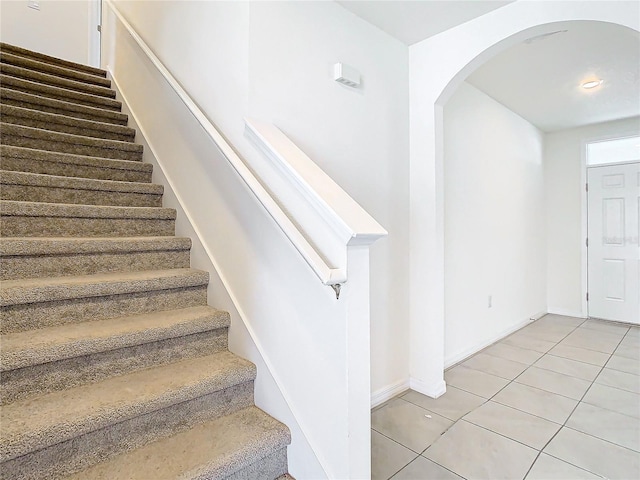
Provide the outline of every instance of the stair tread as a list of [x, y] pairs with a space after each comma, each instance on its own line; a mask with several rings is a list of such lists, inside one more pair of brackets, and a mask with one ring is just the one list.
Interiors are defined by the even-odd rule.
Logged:
[[42, 62], [50, 62], [57, 65], [66, 65], [68, 68], [77, 69], [91, 73], [97, 76], [106, 77], [107, 73], [105, 70], [99, 68], [70, 61], [47, 55], [43, 53], [30, 50], [14, 45], [2, 42], [0, 42], [0, 51], [4, 50], [12, 53], [17, 56], [24, 56], [28, 58], [38, 59]]
[[1, 372], [86, 355], [188, 335], [216, 329], [229, 327], [229, 313], [206, 306], [197, 306], [182, 309], [164, 311], [100, 320], [96, 320], [75, 324], [66, 324], [29, 331], [2, 335], [2, 349], [0, 352]]
[[0, 60], [4, 63], [6, 63], [37, 71], [48, 72], [49, 74], [56, 75], [66, 78], [71, 78], [93, 84], [100, 85], [111, 88], [111, 82], [104, 76], [87, 72], [79, 71], [75, 69], [53, 64], [49, 62], [37, 60], [36, 59], [14, 54], [0, 48]]
[[23, 185], [54, 188], [60, 188], [82, 190], [103, 191], [127, 193], [149, 194], [154, 195], [162, 195], [163, 191], [163, 186], [158, 184], [148, 183], [90, 179], [23, 172], [0, 170], [0, 184], [7, 185]]
[[26, 118], [43, 122], [55, 123], [75, 127], [109, 132], [130, 136], [132, 140], [135, 136], [135, 130], [126, 126], [90, 120], [59, 114], [50, 113], [28, 108], [0, 104], [0, 115], [3, 116], [11, 115], [23, 118]]
[[126, 124], [128, 119], [127, 115], [119, 111], [105, 109], [66, 101], [42, 96], [10, 89], [2, 87], [0, 83], [0, 99], [8, 99], [21, 102], [27, 104], [43, 105], [60, 110], [86, 114], [98, 117], [109, 118], [121, 124]]
[[60, 86], [70, 89], [107, 97], [110, 98], [115, 98], [116, 95], [114, 90], [105, 86], [88, 83], [43, 72], [5, 63], [0, 63], [0, 72], [15, 77], [29, 79], [41, 83]]
[[147, 480], [151, 477], [155, 480], [186, 479], [224, 478], [284, 447], [290, 443], [290, 433], [286, 426], [271, 417], [255, 406], [253, 406], [196, 426], [191, 429], [151, 443], [127, 453], [119, 455], [67, 478], [67, 480]]
[[6, 134], [27, 137], [65, 143], [73, 145], [80, 145], [92, 147], [133, 152], [142, 154], [143, 146], [139, 144], [124, 141], [104, 139], [51, 131], [47, 130], [2, 122], [0, 122], [0, 128], [4, 136]]
[[[151, 172], [153, 168], [152, 164], [131, 160], [125, 160], [113, 159], [59, 152], [54, 152], [23, 147], [4, 145], [0, 145], [0, 157], [25, 158], [29, 158], [37, 160], [56, 162], [65, 162], [78, 165], [102, 167], [125, 170], [131, 170]], [[83, 178], [81, 177], [72, 177], [75, 178]]]
[[160, 250], [189, 250], [191, 246], [191, 239], [184, 237], [168, 237], [156, 236], [154, 237], [6, 237], [0, 238], [0, 256], [45, 255], [64, 255], [90, 253], [110, 253], [133, 252]]
[[71, 103], [75, 100], [89, 103], [100, 106], [98, 108], [120, 111], [122, 105], [120, 101], [110, 98], [52, 85], [41, 83], [31, 80], [15, 77], [0, 73], [0, 82], [6, 89], [9, 86], [20, 87], [44, 96], [51, 95], [59, 96], [70, 99]]
[[113, 424], [117, 423], [242, 383], [254, 380], [256, 366], [226, 350], [207, 356], [188, 359], [162, 366], [147, 369], [109, 378], [99, 382], [55, 392], [25, 400], [20, 400], [3, 407], [1, 414], [3, 429], [3, 440], [0, 451], [3, 460], [14, 458]]
[[118, 218], [161, 219], [174, 220], [177, 212], [173, 209], [160, 207], [130, 207], [91, 205], [69, 204], [59, 204], [53, 203], [0, 200], [0, 214], [8, 216], [32, 216], [86, 218], [109, 218], [113, 219]]
[[79, 298], [93, 297], [190, 287], [208, 284], [208, 272], [189, 268], [178, 269], [133, 271], [129, 272], [112, 272], [73, 276], [48, 277], [5, 280], [0, 283], [0, 306], [74, 299]]

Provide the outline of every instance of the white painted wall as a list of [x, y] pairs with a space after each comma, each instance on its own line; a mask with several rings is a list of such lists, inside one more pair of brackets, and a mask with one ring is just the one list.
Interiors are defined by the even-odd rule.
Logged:
[[[290, 245], [223, 164], [213, 146], [202, 138], [202, 132], [191, 122], [126, 35], [105, 30], [104, 57], [131, 101], [164, 159], [166, 175], [171, 177], [203, 236], [219, 259], [219, 276], [224, 277], [267, 356], [261, 358], [241, 322], [233, 320], [230, 348], [258, 364], [257, 403], [291, 426], [295, 439], [289, 450], [292, 475], [302, 478], [368, 478], [369, 465], [349, 465], [349, 458], [369, 458], [368, 405], [349, 404], [348, 416], [362, 415], [360, 426], [352, 431], [344, 407], [352, 386], [370, 391], [407, 383], [408, 353], [407, 305], [408, 301], [408, 68], [407, 47], [332, 2], [117, 2], [117, 6], [212, 121], [257, 170], [263, 160], [242, 134], [246, 115], [273, 122], [387, 229], [390, 235], [371, 250], [371, 344], [372, 376], [354, 373], [368, 371], [368, 363], [347, 372], [343, 368], [350, 362], [346, 345], [360, 344], [356, 351], [368, 352], [369, 332], [345, 320], [357, 306], [343, 301], [359, 282], [348, 282], [338, 303], [328, 287], [322, 286]], [[360, 70], [364, 88], [354, 91], [332, 81], [331, 66], [340, 60]], [[273, 367], [286, 391], [280, 392], [268, 376], [260, 374], [265, 363]], [[211, 287], [211, 303], [232, 310], [225, 293]], [[362, 253], [354, 251], [352, 261], [363, 262]]]
[[[468, 83], [463, 83], [444, 107], [445, 265], [445, 366], [455, 363], [521, 326], [534, 316], [546, 312], [546, 274], [545, 209], [543, 175], [543, 133], [528, 122]], [[492, 307], [488, 308], [488, 295], [492, 295]]]
[[[184, 87], [242, 155], [259, 168], [261, 160], [243, 136], [243, 117], [249, 116], [274, 123], [389, 231], [389, 236], [375, 244], [371, 251], [371, 387], [373, 393], [385, 392], [394, 386], [407, 386], [408, 343], [408, 47], [333, 2], [146, 2], [117, 1], [118, 7]], [[363, 79], [363, 88], [354, 91], [331, 80], [332, 64], [343, 61], [359, 70]]]
[[87, 64], [91, 63], [90, 52], [90, 37], [96, 24], [91, 25], [92, 5], [96, 0], [39, 0], [40, 10], [28, 8], [26, 0], [0, 0], [0, 41], [79, 63]]
[[450, 96], [472, 71], [494, 55], [528, 38], [562, 28], [562, 23], [574, 20], [605, 21], [640, 30], [640, 4], [633, 2], [594, 1], [590, 2], [519, 2], [512, 3], [409, 47], [410, 67], [410, 329], [410, 372], [412, 388], [431, 396], [441, 395], [446, 389], [443, 378], [444, 356], [445, 295], [444, 288], [444, 220], [443, 131], [442, 108]]
[[640, 117], [627, 119], [550, 133], [545, 136], [545, 196], [547, 200], [547, 270], [548, 274], [547, 289], [548, 312], [581, 317], [587, 316], [585, 297], [586, 288], [585, 209], [585, 144], [591, 141], [627, 136], [640, 133]]

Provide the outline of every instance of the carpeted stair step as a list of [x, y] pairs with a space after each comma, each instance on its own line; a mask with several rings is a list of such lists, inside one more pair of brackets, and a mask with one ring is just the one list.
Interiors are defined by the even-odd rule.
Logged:
[[90, 321], [2, 335], [1, 367], [2, 381], [1, 397], [3, 405], [30, 397], [98, 381], [111, 377], [188, 358], [209, 355], [227, 349], [227, 331], [230, 321], [229, 314], [206, 306], [194, 307], [104, 320]]
[[17, 171], [71, 177], [89, 178], [103, 180], [126, 181], [146, 183], [151, 182], [153, 168], [151, 164], [134, 161], [125, 161], [85, 156], [3, 145], [0, 145], [0, 160], [2, 164], [2, 170]]
[[208, 282], [208, 272], [185, 268], [134, 272], [115, 272], [85, 275], [4, 280], [0, 286], [1, 329], [3, 334], [85, 321], [103, 319], [206, 305], [206, 290]]
[[266, 414], [255, 406], [247, 408], [199, 425], [191, 429], [160, 440], [113, 458], [72, 476], [66, 480], [171, 480], [179, 478], [186, 480], [222, 479], [235, 480], [272, 480], [282, 477], [287, 470], [286, 447], [290, 442], [290, 433], [286, 426]]
[[0, 229], [0, 236], [7, 237], [67, 237], [106, 236], [110, 237], [121, 236], [173, 236], [175, 231], [175, 210], [166, 208], [152, 207], [134, 207], [100, 206], [11, 201], [0, 200], [0, 211], [2, 218]]
[[123, 160], [142, 161], [143, 145], [115, 140], [109, 140], [55, 132], [1, 122], [0, 127], [0, 139], [3, 145], [7, 145], [67, 153]]
[[0, 170], [0, 199], [5, 200], [26, 201], [69, 204], [100, 205], [143, 207], [162, 207], [163, 185], [148, 183], [122, 182], [107, 180], [100, 180], [48, 175]]
[[[202, 422], [228, 415], [251, 405], [255, 365], [226, 351], [207, 356], [195, 358], [114, 377], [95, 383], [72, 388], [17, 402], [4, 406], [2, 410], [3, 440], [0, 450], [3, 471], [10, 471], [12, 479], [31, 478], [51, 478], [85, 468], [104, 458], [136, 448]], [[227, 430], [225, 434], [233, 439], [234, 432]]]
[[26, 49], [13, 45], [2, 42], [0, 42], [0, 51], [42, 62], [94, 75], [104, 77], [106, 77], [107, 71], [94, 67], [54, 57], [38, 52]]
[[74, 90], [44, 84], [11, 76], [0, 74], [0, 85], [5, 88], [22, 92], [77, 104], [119, 112], [121, 109], [121, 102], [111, 98], [79, 92]]
[[190, 267], [190, 256], [191, 240], [186, 238], [168, 236], [164, 237], [108, 237], [64, 238], [8, 237], [0, 238], [0, 279], [7, 280], [53, 276], [84, 275], [128, 270], [132, 271], [186, 268]]
[[89, 71], [84, 71], [68, 65], [65, 66], [59, 63], [53, 63], [43, 58], [38, 59], [13, 52], [6, 51], [6, 48], [0, 48], [0, 62], [11, 65], [74, 80], [106, 87], [111, 89], [111, 83], [101, 71], [99, 75]]
[[63, 88], [99, 96], [103, 96], [109, 98], [116, 98], [115, 91], [107, 87], [64, 78], [56, 75], [52, 75], [41, 72], [4, 63], [0, 63], [0, 73], [10, 76], [39, 83]]
[[135, 137], [135, 130], [125, 126], [82, 119], [58, 114], [54, 114], [32, 109], [0, 104], [0, 116], [2, 122], [46, 130], [105, 139], [133, 142]]
[[2, 87], [0, 90], [0, 100], [3, 104], [33, 109], [45, 112], [64, 115], [73, 117], [126, 126], [128, 121], [128, 116], [118, 111], [110, 110], [83, 105], [66, 101], [62, 101], [9, 89]]

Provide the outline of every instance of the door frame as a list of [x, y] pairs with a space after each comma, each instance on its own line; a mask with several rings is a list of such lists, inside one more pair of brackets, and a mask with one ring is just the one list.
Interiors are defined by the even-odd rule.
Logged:
[[89, 26], [88, 39], [89, 43], [88, 54], [88, 64], [95, 67], [101, 67], [101, 33], [98, 28], [101, 26], [102, 12], [102, 0], [90, 0], [89, 5]]
[[[619, 139], [639, 135], [638, 129], [628, 128], [615, 133], [610, 133], [583, 137], [581, 144], [581, 190], [582, 194], [581, 203], [581, 271], [582, 303], [582, 316], [589, 319], [589, 307], [587, 299], [588, 287], [588, 250], [586, 240], [588, 236], [588, 207], [587, 176], [588, 171], [587, 160], [587, 144], [603, 141]], [[637, 161], [628, 161], [626, 162], [615, 162], [605, 165], [615, 165], [631, 163], [637, 163]]]

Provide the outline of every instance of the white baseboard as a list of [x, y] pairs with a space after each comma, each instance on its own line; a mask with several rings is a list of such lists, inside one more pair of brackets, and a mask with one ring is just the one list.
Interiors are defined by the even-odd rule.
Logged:
[[540, 312], [533, 315], [502, 331], [496, 335], [459, 353], [446, 358], [444, 364], [445, 369], [457, 364], [494, 343], [508, 336], [521, 328], [545, 315], [548, 312]]
[[410, 380], [406, 379], [387, 386], [377, 390], [372, 393], [371, 400], [371, 409], [387, 401], [408, 389], [409, 389], [409, 381]]
[[573, 317], [580, 318], [587, 318], [587, 316], [581, 311], [559, 308], [554, 308], [550, 307], [549, 309], [548, 307], [548, 313], [557, 315]]
[[411, 389], [417, 392], [425, 395], [434, 399], [439, 397], [446, 393], [446, 384], [444, 380], [441, 380], [433, 384], [427, 384], [418, 379], [410, 378], [409, 383]]

